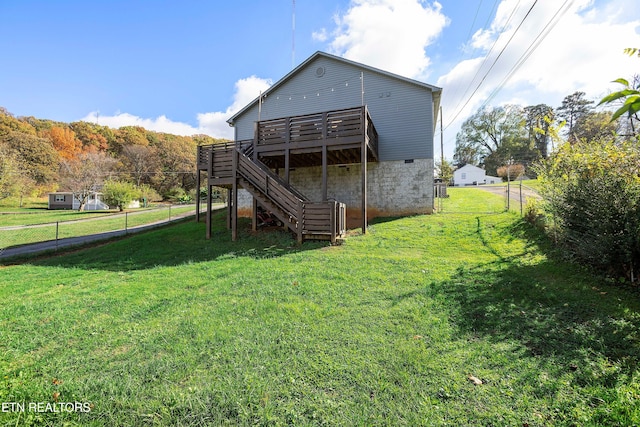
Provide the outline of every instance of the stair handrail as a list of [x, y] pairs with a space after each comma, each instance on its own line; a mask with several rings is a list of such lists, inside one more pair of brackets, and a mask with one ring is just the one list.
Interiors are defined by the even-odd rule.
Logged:
[[[290, 186], [283, 185], [283, 180], [277, 175], [269, 170], [268, 172], [258, 164], [259, 160], [255, 160], [248, 157], [236, 149], [236, 154], [238, 157], [237, 170], [239, 174], [271, 201], [280, 209], [298, 221], [300, 217], [298, 206], [307, 198], [300, 198], [297, 194], [292, 191]], [[270, 191], [279, 193], [281, 197], [288, 199], [286, 204], [274, 197], [269, 195]], [[253, 174], [259, 176], [258, 180], [248, 172], [253, 172]]]

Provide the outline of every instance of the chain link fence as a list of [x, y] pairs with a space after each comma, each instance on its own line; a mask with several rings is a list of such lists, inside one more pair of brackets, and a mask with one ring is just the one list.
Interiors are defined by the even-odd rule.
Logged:
[[[108, 238], [112, 236], [125, 234], [144, 228], [165, 223], [195, 215], [195, 206], [175, 205], [168, 205], [147, 210], [109, 214], [91, 218], [23, 225], [0, 227], [0, 256], [6, 255], [11, 250], [22, 248], [26, 246], [44, 243], [48, 245], [41, 245], [43, 250], [57, 249], [63, 243], [70, 241], [82, 243], [84, 238], [91, 236]], [[27, 215], [18, 213], [5, 215]], [[99, 239], [85, 239], [85, 241], [98, 240]]]

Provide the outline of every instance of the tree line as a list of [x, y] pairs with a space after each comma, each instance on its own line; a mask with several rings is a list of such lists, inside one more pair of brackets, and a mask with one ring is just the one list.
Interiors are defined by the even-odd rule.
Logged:
[[554, 108], [546, 104], [541, 104], [523, 107], [519, 105], [509, 105], [494, 107], [487, 107], [480, 109], [465, 121], [456, 137], [456, 143], [452, 166], [456, 168], [469, 164], [484, 167], [488, 175], [503, 176], [506, 165], [516, 165], [530, 175], [535, 175], [535, 169], [530, 168], [538, 161], [548, 158], [560, 139], [574, 144], [580, 141], [594, 140], [616, 135], [618, 139], [633, 138], [636, 132], [637, 119], [633, 117], [614, 117], [614, 112], [607, 110], [597, 111], [594, 101], [587, 99], [585, 92], [578, 91], [565, 97], [560, 106]]
[[127, 126], [115, 129], [83, 121], [68, 123], [30, 117], [16, 117], [4, 108], [0, 107], [0, 199], [27, 195], [38, 196], [53, 191], [74, 191], [83, 203], [84, 193], [101, 190], [105, 182], [127, 183], [138, 192], [137, 194], [150, 200], [169, 200], [188, 199], [194, 193], [196, 184], [196, 146], [223, 141], [206, 135], [182, 136], [150, 131], [138, 126]]

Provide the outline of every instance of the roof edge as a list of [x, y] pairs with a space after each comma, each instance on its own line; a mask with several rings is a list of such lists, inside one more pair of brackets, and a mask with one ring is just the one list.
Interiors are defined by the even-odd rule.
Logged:
[[[434, 94], [434, 115], [438, 115], [436, 112], [440, 103], [440, 95], [442, 88], [409, 78], [364, 64], [321, 51], [317, 51], [309, 57], [276, 82], [267, 89], [261, 96], [265, 96], [274, 91], [288, 80], [301, 69], [314, 60], [319, 57], [323, 57], [338, 61], [376, 73], [385, 75], [412, 84], [430, 89]], [[236, 119], [258, 102], [259, 95], [226, 121], [230, 126], [234, 125]]]

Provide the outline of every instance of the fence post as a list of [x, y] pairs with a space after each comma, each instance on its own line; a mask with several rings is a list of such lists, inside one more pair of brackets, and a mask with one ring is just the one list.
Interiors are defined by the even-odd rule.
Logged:
[[169, 205], [169, 216], [168, 220], [170, 223], [171, 219], [171, 205]]
[[125, 212], [125, 234], [128, 234], [128, 212]]
[[56, 252], [58, 249], [59, 231], [59, 223], [60, 222], [56, 221], [56, 234], [55, 238], [56, 242]]

